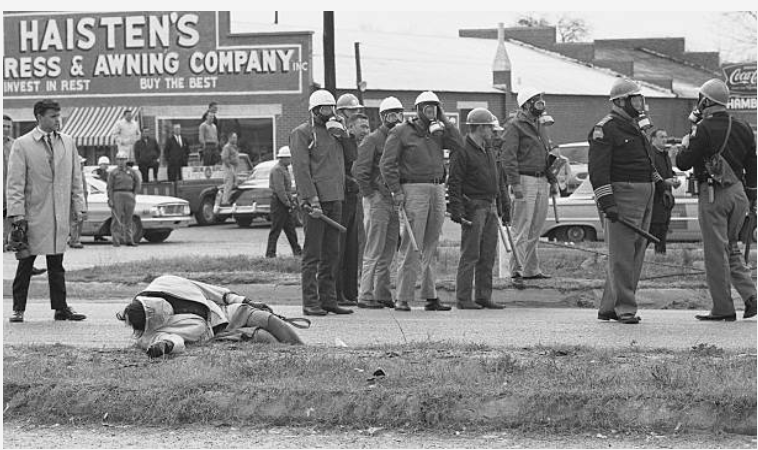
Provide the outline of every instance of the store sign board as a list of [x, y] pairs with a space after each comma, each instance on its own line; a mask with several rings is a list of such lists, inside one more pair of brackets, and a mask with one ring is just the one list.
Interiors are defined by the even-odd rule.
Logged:
[[722, 68], [725, 76], [725, 80], [732, 95], [751, 95], [755, 96], [757, 91], [757, 81], [756, 70], [757, 66], [755, 62], [748, 63], [729, 65]]
[[271, 43], [270, 35], [265, 44], [256, 45], [254, 36], [246, 37], [245, 44], [225, 42], [219, 37], [228, 32], [220, 29], [219, 12], [201, 11], [195, 12], [15, 13], [4, 13], [4, 31], [3, 86], [4, 98], [114, 97], [213, 95], [298, 94], [303, 92], [303, 71], [308, 71], [308, 55], [303, 55], [302, 45], [288, 36], [282, 36], [281, 43]]

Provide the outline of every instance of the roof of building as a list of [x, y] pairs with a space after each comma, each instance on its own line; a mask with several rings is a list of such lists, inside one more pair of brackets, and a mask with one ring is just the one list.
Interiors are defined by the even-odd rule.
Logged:
[[[381, 32], [362, 32], [337, 29], [335, 34], [336, 81], [338, 90], [350, 90], [356, 87], [354, 43], [360, 42], [362, 77], [370, 90], [403, 91], [424, 91], [493, 93], [500, 92], [492, 86], [492, 65], [498, 45], [496, 40], [457, 37], [423, 36]], [[505, 44], [512, 68], [513, 92], [517, 93], [522, 86], [531, 86], [543, 90], [546, 94], [563, 95], [607, 96], [613, 83], [620, 74], [610, 70], [592, 66], [559, 54], [508, 39]], [[324, 75], [322, 33], [314, 33], [313, 81], [323, 86]], [[675, 97], [671, 91], [648, 83], [642, 83], [644, 96], [655, 98]]]

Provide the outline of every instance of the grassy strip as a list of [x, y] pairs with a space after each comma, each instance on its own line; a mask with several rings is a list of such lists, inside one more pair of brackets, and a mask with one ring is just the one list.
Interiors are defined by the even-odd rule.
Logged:
[[[149, 282], [161, 274], [170, 273], [218, 284], [297, 283], [300, 277], [300, 259], [295, 257], [267, 258], [239, 255], [237, 256], [201, 258], [153, 258], [145, 260], [121, 263], [68, 272], [66, 280], [74, 282], [117, 282], [129, 284]], [[559, 289], [565, 291], [576, 290], [599, 289], [603, 287], [606, 268], [606, 258], [572, 249], [551, 247], [545, 244], [539, 248], [542, 270], [556, 279], [529, 283], [535, 287]], [[672, 244], [666, 256], [654, 255], [652, 249], [648, 250], [647, 263], [643, 267], [640, 288], [672, 288], [703, 289], [707, 287], [703, 273], [687, 276], [681, 275], [694, 272], [687, 269], [695, 267], [699, 270], [703, 269], [702, 250], [693, 248], [687, 244]], [[440, 288], [453, 290], [460, 250], [455, 246], [443, 246], [438, 249], [437, 260], [437, 275]], [[585, 250], [606, 251], [599, 243], [589, 243], [582, 246]], [[505, 288], [511, 285], [501, 280], [495, 280], [495, 288]], [[395, 262], [390, 269], [393, 281], [397, 272]], [[662, 263], [668, 266], [659, 266], [651, 263]]]
[[[360, 428], [372, 426], [435, 429], [464, 426], [481, 429], [555, 430], [572, 432], [602, 429], [627, 431], [720, 430], [755, 434], [756, 412], [756, 366], [754, 356], [730, 354], [711, 346], [700, 346], [686, 352], [628, 350], [612, 351], [580, 347], [536, 348], [505, 350], [479, 345], [432, 343], [355, 349], [215, 344], [192, 348], [183, 356], [151, 361], [137, 350], [87, 350], [61, 346], [6, 347], [4, 354], [4, 420], [22, 419], [40, 423], [64, 422], [157, 425], [205, 424], [336, 425]], [[371, 375], [381, 367], [386, 377]]]

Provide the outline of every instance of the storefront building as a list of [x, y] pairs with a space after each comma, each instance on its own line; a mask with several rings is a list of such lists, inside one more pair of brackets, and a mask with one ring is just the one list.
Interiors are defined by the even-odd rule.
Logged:
[[183, 137], [195, 152], [199, 147], [198, 128], [210, 102], [218, 102], [219, 138], [222, 144], [230, 132], [238, 133], [240, 150], [249, 154], [252, 160], [270, 159], [276, 148], [286, 144], [289, 131], [307, 117], [307, 99], [311, 89], [312, 31], [289, 31], [278, 33], [231, 33], [229, 12], [158, 12], [4, 13], [4, 110], [15, 122], [15, 135], [20, 135], [34, 128], [33, 106], [36, 101], [46, 98], [56, 99], [62, 106], [62, 131], [73, 134], [81, 153], [92, 165], [100, 155], [114, 156], [115, 140], [111, 133], [116, 122], [129, 107], [142, 126], [162, 144], [170, 134], [174, 124], [181, 124]]

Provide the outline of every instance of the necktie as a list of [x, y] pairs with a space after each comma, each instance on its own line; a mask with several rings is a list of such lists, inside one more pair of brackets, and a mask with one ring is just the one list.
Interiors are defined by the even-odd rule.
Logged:
[[180, 147], [182, 146], [182, 144], [181, 137], [179, 136], [177, 136], [177, 141]]

